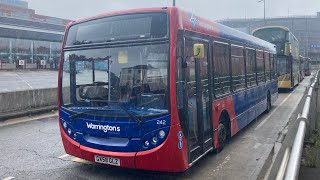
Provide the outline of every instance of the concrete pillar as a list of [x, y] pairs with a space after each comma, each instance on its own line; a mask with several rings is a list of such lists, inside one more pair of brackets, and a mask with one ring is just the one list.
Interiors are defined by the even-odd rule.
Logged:
[[10, 63], [11, 65], [13, 62], [13, 56], [12, 51], [13, 53], [12, 48], [12, 39], [10, 39], [9, 42], [10, 56], [9, 55]]
[[52, 42], [50, 42], [50, 55], [49, 60], [52, 60], [53, 59], [52, 48]]
[[31, 62], [33, 65], [34, 61], [34, 41], [31, 41]]

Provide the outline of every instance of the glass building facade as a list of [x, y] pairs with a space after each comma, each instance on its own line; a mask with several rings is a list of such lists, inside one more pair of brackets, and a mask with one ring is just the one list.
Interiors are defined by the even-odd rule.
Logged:
[[61, 45], [66, 24], [71, 21], [69, 20], [63, 19], [36, 14], [34, 9], [29, 9], [27, 1], [19, 0], [0, 0], [0, 69], [29, 68], [45, 68], [56, 68], [60, 57]]
[[55, 42], [35, 40], [21, 39], [8, 38], [0, 37], [0, 57], [1, 63], [15, 63], [20, 60], [24, 60], [28, 64], [35, 64], [40, 61], [45, 60], [47, 64], [57, 64], [60, 58], [61, 44], [60, 42]]

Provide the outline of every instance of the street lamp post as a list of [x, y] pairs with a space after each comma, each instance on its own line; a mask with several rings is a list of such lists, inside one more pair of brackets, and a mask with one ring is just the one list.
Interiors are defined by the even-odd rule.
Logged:
[[173, 0], [173, 5], [175, 8], [176, 2], [176, 0]]
[[266, 0], [259, 0], [258, 3], [263, 2], [264, 2], [264, 23], [266, 23]]

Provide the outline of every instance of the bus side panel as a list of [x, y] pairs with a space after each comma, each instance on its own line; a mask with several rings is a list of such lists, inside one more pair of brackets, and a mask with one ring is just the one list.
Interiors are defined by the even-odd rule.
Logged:
[[266, 84], [259, 85], [258, 87], [251, 88], [247, 90], [238, 93], [234, 95], [233, 96], [235, 108], [236, 118], [238, 120], [239, 130], [243, 129], [245, 127], [260, 115], [267, 109], [267, 94], [268, 90], [270, 91], [271, 99], [271, 104], [274, 104], [277, 99], [278, 94], [277, 81], [273, 81]]
[[239, 128], [240, 130], [244, 128], [248, 124], [252, 121], [251, 120], [255, 118], [256, 114], [254, 109], [253, 109], [256, 104], [258, 95], [259, 93], [257, 88], [253, 88], [251, 89], [245, 90], [237, 93], [233, 95], [234, 102], [236, 115], [238, 120]]
[[250, 89], [240, 92], [234, 95], [234, 101], [237, 118], [239, 122], [243, 122], [239, 125], [239, 129], [241, 130], [253, 120], [256, 118], [256, 104], [258, 100], [257, 98], [259, 94], [258, 89], [256, 88], [250, 88]]
[[267, 109], [267, 92], [270, 91], [271, 99], [271, 104], [273, 104], [277, 101], [278, 93], [277, 81], [273, 80], [273, 81], [260, 85], [256, 87], [241, 91], [235, 94], [231, 97], [228, 97], [214, 102], [212, 107], [213, 111], [214, 129], [214, 146], [215, 148], [219, 147], [218, 140], [218, 122], [220, 118], [221, 114], [224, 110], [228, 112], [231, 122], [231, 136], [234, 136], [237, 132], [245, 127], [260, 115]]
[[214, 147], [217, 148], [219, 147], [218, 134], [218, 126], [220, 118], [221, 115], [223, 111], [226, 111], [228, 114], [230, 119], [231, 129], [231, 136], [235, 135], [239, 130], [238, 123], [237, 118], [236, 120], [235, 108], [233, 102], [232, 96], [230, 96], [214, 102], [213, 103], [212, 108], [213, 116], [214, 142]]
[[257, 103], [255, 108], [256, 112], [256, 117], [254, 118], [256, 118], [264, 112], [266, 111], [267, 107], [267, 95], [269, 84], [265, 84], [258, 86], [257, 91], [257, 93], [256, 91], [258, 97], [257, 99]]
[[274, 79], [271, 83], [270, 87], [271, 99], [271, 104], [274, 104], [276, 101], [278, 97], [278, 82], [275, 80]]

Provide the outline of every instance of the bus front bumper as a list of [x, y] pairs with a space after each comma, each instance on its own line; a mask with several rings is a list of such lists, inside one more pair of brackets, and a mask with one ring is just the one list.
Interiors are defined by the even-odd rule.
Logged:
[[175, 172], [181, 172], [185, 171], [188, 167], [187, 146], [185, 138], [183, 138], [183, 145], [182, 149], [178, 148], [178, 137], [177, 135], [180, 130], [180, 126], [173, 126], [171, 127], [167, 138], [164, 143], [157, 147], [153, 149], [145, 151], [139, 152], [116, 152], [106, 151], [95, 149], [81, 145], [72, 139], [65, 133], [64, 129], [60, 126], [61, 136], [66, 153], [73, 156], [93, 162], [95, 162], [95, 155], [112, 158], [116, 158], [120, 160], [120, 167], [148, 170], [156, 171]]

